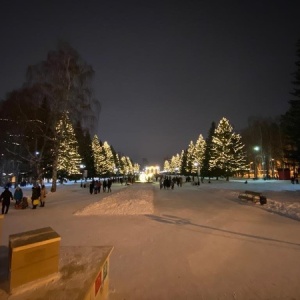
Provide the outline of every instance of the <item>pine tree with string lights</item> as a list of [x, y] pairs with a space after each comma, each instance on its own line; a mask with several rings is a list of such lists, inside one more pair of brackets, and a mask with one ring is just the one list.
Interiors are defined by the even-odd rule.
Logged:
[[183, 150], [181, 151], [180, 160], [180, 174], [186, 175], [184, 174], [186, 174], [187, 162], [187, 150]]
[[226, 118], [222, 118], [219, 123], [214, 133], [212, 141], [211, 150], [210, 168], [218, 171], [217, 175], [221, 176], [221, 175], [225, 176], [228, 181], [230, 176], [241, 170], [244, 170], [246, 164], [245, 153], [243, 149], [245, 145], [241, 141], [241, 136], [233, 132], [233, 128], [229, 122]]
[[127, 175], [131, 173], [133, 173], [133, 166], [131, 161], [129, 157], [125, 156], [122, 156], [121, 159], [121, 171], [123, 175]]
[[105, 162], [105, 157], [103, 153], [103, 150], [100, 143], [99, 139], [97, 135], [94, 135], [92, 142], [92, 149], [94, 162], [94, 166], [96, 174], [96, 175], [101, 176], [104, 172], [103, 166]]
[[170, 170], [173, 174], [174, 173], [180, 169], [181, 159], [180, 155], [178, 153], [174, 156], [172, 156], [170, 163]]
[[193, 166], [192, 172], [196, 172], [197, 170], [197, 168], [198, 164], [201, 168], [202, 167], [204, 156], [206, 146], [206, 142], [203, 137], [202, 134], [200, 134], [195, 144], [194, 149], [192, 156], [192, 168]]
[[103, 144], [102, 148], [102, 152], [105, 158], [105, 159], [103, 162], [102, 167], [103, 173], [108, 175], [114, 172], [115, 167], [115, 163], [113, 153], [110, 146], [106, 140]]
[[193, 172], [194, 167], [193, 162], [194, 164], [194, 156], [195, 146], [193, 141], [190, 141], [187, 151], [186, 162], [186, 171], [189, 175], [190, 174]]
[[57, 136], [59, 137], [58, 160], [57, 170], [61, 173], [64, 173], [69, 176], [69, 175], [80, 174], [80, 164], [82, 160], [78, 152], [78, 144], [73, 126], [69, 118], [68, 113], [64, 113], [62, 117], [58, 123], [56, 127]]
[[171, 168], [170, 170], [170, 162], [167, 160], [165, 160], [164, 163], [164, 172], [170, 172]]

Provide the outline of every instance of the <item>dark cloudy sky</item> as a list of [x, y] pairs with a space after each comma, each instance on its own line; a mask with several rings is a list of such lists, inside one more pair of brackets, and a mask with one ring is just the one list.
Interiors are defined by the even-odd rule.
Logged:
[[292, 89], [291, 73], [295, 71], [296, 50], [295, 43], [300, 37], [300, 1], [276, 0], [244, 1], [240, 0], [192, 1], [124, 1], [75, 1], [32, 1], [2, 0], [0, 12], [0, 99], [4, 99], [7, 92], [20, 87], [24, 81], [27, 66], [43, 60], [49, 50], [55, 49], [58, 39], [67, 40], [95, 70], [94, 91], [102, 106], [98, 131], [99, 139], [108, 141], [116, 149], [140, 164], [145, 157], [151, 163], [161, 163], [167, 157], [174, 155], [187, 147], [190, 140], [196, 140], [201, 132], [205, 138], [212, 121], [218, 122], [223, 116], [227, 117], [237, 131], [246, 126], [249, 116], [273, 117], [284, 113], [288, 107], [289, 93]]

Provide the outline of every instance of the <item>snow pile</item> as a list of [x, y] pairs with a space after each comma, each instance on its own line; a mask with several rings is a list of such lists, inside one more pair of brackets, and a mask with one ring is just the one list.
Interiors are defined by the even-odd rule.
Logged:
[[[259, 202], [256, 203], [259, 207], [270, 212], [276, 213], [296, 220], [300, 220], [300, 184], [291, 184], [290, 181], [272, 181], [266, 182], [262, 181], [249, 181], [246, 189], [255, 191], [260, 192], [267, 197], [267, 204], [261, 206]], [[241, 185], [244, 183], [240, 180], [234, 180], [225, 186], [220, 182], [219, 184], [225, 192], [225, 188], [231, 189], [233, 190], [237, 189], [241, 190]], [[240, 193], [234, 192], [236, 199]], [[251, 201], [247, 202], [251, 205], [256, 205]], [[247, 200], [239, 200], [241, 201], [245, 201]]]
[[114, 193], [95, 203], [91, 204], [80, 210], [74, 213], [74, 214], [78, 216], [101, 215], [137, 215], [152, 214], [154, 210], [153, 205], [154, 192], [152, 188], [140, 189], [134, 188], [137, 186], [129, 186], [129, 187], [118, 192]]
[[269, 211], [273, 212], [298, 220], [300, 220], [300, 202], [281, 201], [271, 200], [273, 199], [268, 199], [267, 204], [263, 206], [263, 208]]

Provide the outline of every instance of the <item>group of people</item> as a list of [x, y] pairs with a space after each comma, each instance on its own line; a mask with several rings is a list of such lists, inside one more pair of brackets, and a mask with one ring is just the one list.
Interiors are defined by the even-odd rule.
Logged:
[[[24, 197], [23, 192], [20, 186], [17, 186], [14, 192], [14, 194], [9, 190], [9, 186], [7, 185], [4, 190], [0, 196], [0, 199], [2, 203], [2, 214], [7, 214], [12, 200], [15, 200], [15, 208], [26, 208], [28, 205], [27, 199], [28, 198]], [[36, 209], [37, 206], [44, 207], [45, 205], [45, 200], [47, 192], [45, 186], [45, 185], [34, 184], [32, 188], [32, 194], [31, 198], [32, 202], [32, 209]]]
[[171, 176], [167, 176], [163, 177], [160, 177], [160, 189], [164, 188], [165, 189], [174, 189], [175, 184], [177, 184], [178, 187], [182, 187], [182, 177], [178, 176], [172, 178]]
[[36, 184], [33, 185], [32, 190], [32, 194], [31, 198], [32, 202], [32, 209], [36, 209], [39, 204], [40, 207], [44, 207], [45, 205], [45, 200], [47, 192], [46, 189], [45, 185], [40, 185], [36, 183]]
[[113, 183], [112, 179], [110, 179], [106, 180], [106, 179], [101, 182], [100, 180], [96, 180], [96, 181], [93, 179], [90, 184], [89, 188], [90, 194], [96, 194], [101, 192], [101, 187], [102, 185], [103, 192], [111, 192], [112, 190], [111, 191], [112, 181]]

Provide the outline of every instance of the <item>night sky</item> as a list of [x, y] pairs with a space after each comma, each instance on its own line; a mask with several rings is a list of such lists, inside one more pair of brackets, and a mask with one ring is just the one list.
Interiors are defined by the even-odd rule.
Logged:
[[224, 115], [237, 131], [245, 127], [250, 116], [274, 117], [287, 111], [292, 89], [292, 74], [296, 69], [296, 42], [300, 37], [300, 1], [187, 1], [53, 1], [1, 1], [0, 18], [0, 56], [1, 60], [0, 77], [0, 99], [4, 99], [7, 92], [23, 85], [27, 66], [45, 59], [48, 51], [55, 49], [59, 38], [68, 41], [95, 70], [94, 89], [95, 97], [100, 100], [102, 107], [97, 133], [101, 140], [106, 141], [118, 151], [141, 164], [144, 157], [152, 164], [159, 163], [186, 148], [191, 140], [196, 140], [200, 133], [206, 137], [212, 121], [218, 122]]

